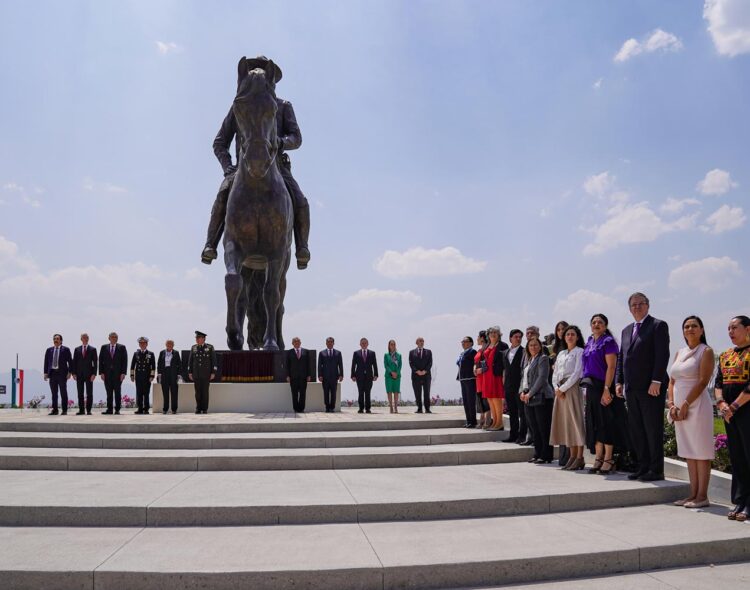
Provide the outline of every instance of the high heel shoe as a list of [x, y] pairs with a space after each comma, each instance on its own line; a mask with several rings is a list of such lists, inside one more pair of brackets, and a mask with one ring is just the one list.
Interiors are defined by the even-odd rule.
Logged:
[[591, 468], [588, 469], [588, 473], [591, 474], [598, 474], [603, 464], [603, 459], [601, 459], [597, 457], [594, 463]]
[[583, 470], [585, 467], [585, 461], [582, 456], [578, 458], [576, 458], [570, 466], [566, 466], [566, 470], [573, 471]]
[[[612, 474], [616, 472], [614, 460], [604, 460], [602, 466], [599, 470], [599, 475], [608, 475]], [[603, 467], [604, 464], [609, 465], [609, 468], [605, 470]]]
[[576, 459], [572, 457], [570, 457], [567, 463], [563, 466], [558, 469], [563, 470], [569, 470], [574, 463], [575, 463]]
[[727, 515], [728, 519], [731, 520], [737, 520], [737, 515], [742, 512], [744, 508], [741, 504], [737, 504]]

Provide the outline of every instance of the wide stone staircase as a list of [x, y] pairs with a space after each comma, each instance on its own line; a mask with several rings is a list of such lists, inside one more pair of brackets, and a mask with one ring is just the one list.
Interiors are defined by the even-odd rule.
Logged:
[[524, 588], [750, 588], [750, 525], [726, 520], [726, 506], [691, 511], [670, 505], [674, 499], [688, 495], [685, 481], [631, 482], [623, 475], [602, 476], [560, 471], [556, 465], [528, 465], [531, 449], [501, 442], [505, 434], [462, 429], [462, 410], [438, 407], [432, 415], [353, 413], [290, 415], [50, 416], [39, 413], [0, 410], [0, 588], [173, 589], [373, 589], [494, 587], [525, 584]]

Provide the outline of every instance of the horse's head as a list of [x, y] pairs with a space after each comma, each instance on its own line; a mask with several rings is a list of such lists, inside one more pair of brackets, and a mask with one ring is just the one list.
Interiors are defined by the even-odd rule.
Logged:
[[253, 178], [264, 177], [273, 163], [278, 151], [276, 119], [277, 106], [274, 85], [275, 66], [270, 59], [264, 69], [258, 68], [248, 71], [243, 57], [239, 65], [239, 71], [247, 72], [239, 83], [236, 97], [233, 104], [233, 110], [239, 129], [239, 135], [242, 139], [241, 152], [242, 165]]

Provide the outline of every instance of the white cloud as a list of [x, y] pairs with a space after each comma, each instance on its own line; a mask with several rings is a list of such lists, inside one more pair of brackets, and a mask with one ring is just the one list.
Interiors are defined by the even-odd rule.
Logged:
[[580, 289], [557, 301], [554, 306], [554, 313], [556, 318], [564, 318], [570, 323], [577, 324], [584, 334], [588, 333], [589, 320], [594, 313], [603, 313], [608, 317], [610, 329], [616, 334], [618, 326], [622, 326], [628, 322], [626, 302], [618, 300], [608, 295], [586, 289]]
[[166, 42], [157, 40], [155, 43], [158, 51], [161, 55], [165, 55], [171, 53], [177, 53], [182, 51], [183, 47], [174, 42]]
[[600, 77], [592, 84], [592, 88], [596, 90], [598, 90], [602, 87], [603, 81], [604, 79]]
[[696, 190], [702, 194], [716, 196], [721, 195], [738, 186], [738, 184], [732, 180], [729, 172], [717, 168], [709, 171], [702, 180], [697, 183]]
[[612, 175], [607, 171], [601, 173], [596, 175], [592, 175], [586, 178], [583, 184], [584, 189], [589, 195], [597, 197], [603, 197], [614, 188], [616, 177]]
[[678, 290], [696, 290], [702, 293], [709, 293], [723, 289], [730, 285], [734, 278], [742, 274], [738, 262], [726, 256], [720, 258], [716, 257], [709, 257], [684, 264], [672, 270], [669, 275], [668, 282], [669, 287]]
[[718, 209], [706, 219], [706, 225], [702, 226], [703, 230], [710, 233], [718, 234], [740, 228], [744, 224], [747, 219], [741, 207], [731, 207], [725, 204]]
[[673, 34], [657, 28], [639, 41], [633, 38], [626, 40], [621, 47], [614, 58], [614, 62], [624, 62], [638, 55], [648, 53], [653, 53], [658, 51], [667, 52], [675, 52], [682, 49], [683, 45], [679, 38]]
[[676, 214], [682, 211], [685, 207], [695, 205], [700, 205], [700, 200], [692, 198], [680, 199], [669, 197], [665, 203], [660, 206], [660, 212], [668, 214]]
[[94, 192], [116, 194], [126, 193], [127, 189], [121, 186], [108, 182], [98, 182], [89, 177], [84, 177], [82, 184], [83, 189], [90, 192]]
[[195, 267], [186, 271], [184, 277], [187, 280], [197, 280], [203, 277], [200, 269]]
[[694, 227], [697, 214], [682, 217], [672, 222], [666, 222], [653, 211], [646, 202], [632, 204], [626, 203], [618, 203], [607, 212], [608, 218], [601, 224], [591, 229], [595, 236], [594, 241], [586, 246], [582, 252], [586, 255], [600, 254], [619, 245], [653, 241], [663, 234], [675, 231], [685, 230]]
[[719, 54], [731, 57], [750, 52], [750, 4], [745, 0], [706, 0], [704, 6], [703, 17], [708, 23], [708, 29]]
[[440, 249], [427, 249], [420, 247], [411, 248], [402, 253], [397, 251], [389, 250], [376, 260], [373, 266], [376, 271], [382, 275], [391, 278], [400, 278], [422, 276], [448, 276], [481, 272], [485, 268], [487, 263], [464, 256], [457, 248], [451, 246]]
[[[41, 201], [35, 197], [30, 195], [42, 195], [45, 191], [41, 187], [34, 186], [29, 190], [23, 186], [15, 182], [8, 182], [3, 185], [2, 188], [5, 192], [17, 195], [21, 202], [33, 208], [40, 208], [42, 205]], [[0, 203], [5, 203], [5, 201], [0, 201]]]

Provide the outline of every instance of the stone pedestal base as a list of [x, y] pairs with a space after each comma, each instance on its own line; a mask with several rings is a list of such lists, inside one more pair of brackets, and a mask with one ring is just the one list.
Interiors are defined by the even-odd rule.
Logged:
[[[288, 383], [211, 383], [209, 394], [209, 413], [230, 412], [242, 413], [293, 412], [290, 387]], [[305, 412], [325, 412], [322, 384], [318, 382], [310, 382], [307, 387]], [[192, 383], [179, 383], [178, 412], [195, 412], [195, 391]], [[163, 407], [163, 396], [160, 383], [152, 386], [152, 407], [155, 412], [160, 412]], [[340, 383], [337, 390], [336, 412], [340, 411]]]

